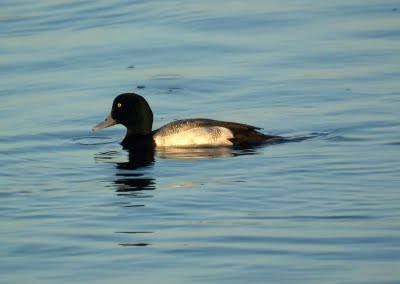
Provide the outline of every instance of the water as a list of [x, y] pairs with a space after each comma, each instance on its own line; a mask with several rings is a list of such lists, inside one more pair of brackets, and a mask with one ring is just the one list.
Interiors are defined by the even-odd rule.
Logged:
[[[0, 283], [6, 283], [232, 283], [398, 283], [400, 279], [400, 194], [399, 190], [400, 102], [400, 7], [396, 1], [338, 1], [334, 3], [263, 1], [214, 1], [197, 2], [179, 1], [121, 1], [115, 4], [107, 1], [27, 1], [23, 2], [3, 1], [0, 5], [0, 130], [0, 229]], [[310, 137], [302, 141], [245, 149], [209, 149], [156, 151], [155, 155], [130, 153], [120, 148], [125, 129], [118, 126], [94, 134], [90, 128], [106, 117], [116, 94], [129, 91], [138, 92], [148, 100], [155, 115], [155, 128], [178, 118], [202, 117], [237, 121], [263, 127], [265, 132], [294, 139]]]

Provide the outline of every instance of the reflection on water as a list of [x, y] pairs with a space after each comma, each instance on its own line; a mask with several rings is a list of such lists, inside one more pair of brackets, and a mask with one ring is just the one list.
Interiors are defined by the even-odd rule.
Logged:
[[128, 156], [125, 151], [111, 151], [95, 154], [94, 158], [96, 163], [113, 163], [116, 169], [115, 180], [111, 183], [119, 195], [142, 198], [151, 196], [144, 195], [141, 191], [148, 190], [156, 190], [156, 179], [144, 176], [143, 169], [154, 167], [155, 157], [162, 159], [202, 159], [225, 158], [258, 154], [258, 148], [262, 146], [254, 146], [252, 147], [243, 147], [239, 148], [225, 147], [205, 147], [201, 148], [188, 147], [184, 148], [172, 147], [157, 149], [156, 151], [153, 149], [139, 150], [131, 149], [127, 150]]
[[[111, 163], [115, 168], [115, 173], [111, 174], [111, 179], [109, 185], [117, 196], [123, 197], [124, 201], [121, 207], [128, 208], [127, 215], [142, 216], [150, 206], [147, 205], [156, 196], [154, 192], [151, 192], [159, 187], [164, 189], [179, 188], [205, 187], [213, 183], [214, 185], [220, 186], [225, 183], [228, 186], [238, 182], [236, 176], [234, 181], [230, 180], [228, 181], [220, 180], [212, 181], [194, 180], [189, 178], [185, 180], [175, 176], [169, 183], [163, 182], [161, 177], [158, 185], [153, 170], [153, 168], [157, 159], [170, 159], [172, 164], [176, 160], [186, 160], [191, 159], [195, 160], [216, 159], [228, 160], [236, 157], [250, 155], [257, 155], [262, 153], [262, 148], [272, 146], [272, 144], [265, 144], [263, 145], [255, 145], [248, 147], [171, 147], [152, 149], [126, 149], [118, 151], [111, 151], [95, 154], [94, 158], [96, 163]], [[133, 223], [119, 231], [113, 231], [118, 237], [118, 245], [128, 249], [153, 246], [157, 244], [153, 235], [159, 228], [151, 226], [143, 227], [134, 224]], [[310, 135], [308, 136], [298, 136], [285, 139], [278, 143], [289, 142], [299, 142], [315, 136]], [[227, 222], [234, 222], [239, 225], [238, 221], [234, 221], [230, 220], [206, 221], [202, 220], [200, 224], [223, 224]]]
[[155, 179], [151, 178], [145, 178], [144, 179], [143, 174], [131, 174], [119, 173], [121, 174], [116, 174], [117, 178], [119, 176], [123, 178], [120, 178], [116, 179], [113, 183], [117, 189], [116, 188], [116, 192], [123, 193], [131, 193], [136, 191], [149, 190], [155, 190], [156, 188]]
[[147, 243], [123, 243], [119, 244], [120, 246], [129, 247], [139, 247], [148, 246], [151, 244]]
[[[115, 163], [117, 170], [134, 170], [152, 167], [155, 161], [155, 157], [162, 159], [202, 159], [223, 158], [259, 154], [258, 149], [263, 146], [259, 145], [258, 146], [238, 147], [170, 147], [142, 150], [143, 149], [138, 150], [132, 149], [126, 150], [128, 154], [127, 160], [124, 152], [112, 151], [97, 153], [94, 158], [97, 163]], [[122, 174], [125, 176], [133, 175], [134, 174]]]
[[243, 155], [256, 154], [257, 152], [255, 148], [247, 148], [237, 149], [230, 147], [195, 147], [167, 147], [163, 148], [157, 148], [156, 154], [158, 158], [165, 159], [201, 159], [222, 158], [238, 156]]
[[[151, 245], [150, 243], [141, 241], [143, 242], [129, 242], [119, 243], [119, 246], [126, 247], [143, 247]], [[152, 234], [155, 232], [149, 231], [119, 231], [114, 233], [118, 234], [137, 235], [148, 234]]]
[[142, 151], [128, 150], [128, 159], [126, 159], [125, 152], [112, 151], [104, 152], [99, 153], [94, 155], [95, 162], [102, 163], [114, 163], [117, 169], [122, 170], [134, 170], [142, 168], [152, 167], [154, 163], [154, 150]]
[[[95, 154], [94, 158], [96, 163], [111, 163], [115, 165], [116, 170], [115, 179], [111, 184], [117, 193], [116, 195], [140, 198], [153, 197], [150, 195], [146, 195], [141, 191], [156, 190], [156, 178], [146, 176], [143, 170], [154, 167], [155, 158], [164, 159], [203, 159], [226, 158], [230, 158], [247, 155], [258, 155], [261, 148], [271, 146], [275, 144], [294, 142], [299, 142], [326, 134], [314, 133], [308, 135], [295, 136], [283, 138], [278, 141], [271, 143], [241, 147], [170, 147], [141, 149], [127, 149], [120, 151], [111, 151]], [[179, 182], [177, 187], [193, 185], [197, 185], [200, 183], [193, 181], [186, 181], [183, 183]], [[134, 205], [137, 206], [145, 206], [143, 205]]]
[[136, 170], [154, 166], [154, 150], [143, 151], [128, 150], [128, 159], [124, 156], [125, 152], [110, 151], [97, 154], [94, 156], [96, 162], [109, 163], [114, 163], [118, 172], [115, 173], [116, 178], [113, 182], [113, 186], [117, 189], [115, 191], [120, 195], [128, 195], [132, 197], [149, 197], [140, 193], [140, 191], [147, 190], [155, 190], [156, 186], [155, 179], [144, 177], [144, 174], [139, 172], [135, 172]]

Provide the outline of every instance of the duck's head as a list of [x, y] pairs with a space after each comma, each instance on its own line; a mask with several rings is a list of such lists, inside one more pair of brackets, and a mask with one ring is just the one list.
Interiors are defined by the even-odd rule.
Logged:
[[111, 112], [104, 121], [93, 127], [93, 131], [97, 131], [117, 124], [121, 124], [125, 126], [128, 130], [127, 135], [146, 135], [150, 133], [152, 128], [153, 118], [153, 114], [147, 101], [141, 96], [134, 93], [125, 93], [120, 95], [119, 95], [114, 99]]

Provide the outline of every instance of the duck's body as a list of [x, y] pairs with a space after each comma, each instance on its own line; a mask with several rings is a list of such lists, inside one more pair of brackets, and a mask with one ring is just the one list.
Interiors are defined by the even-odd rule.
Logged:
[[123, 148], [140, 147], [179, 147], [202, 146], [227, 146], [257, 144], [267, 142], [271, 142], [279, 140], [282, 137], [269, 135], [258, 132], [260, 128], [249, 125], [238, 123], [199, 118], [179, 120], [169, 123], [154, 131], [151, 131], [153, 116], [152, 112], [148, 104], [143, 97], [132, 93], [126, 93], [116, 97], [113, 103], [111, 114], [107, 117], [105, 121], [93, 128], [94, 131], [117, 124], [122, 124], [126, 126], [128, 130], [124, 140], [122, 142]]
[[238, 123], [221, 121], [208, 119], [196, 118], [198, 119], [188, 119], [175, 121], [168, 124], [155, 131], [154, 132], [153, 137], [156, 145], [161, 147], [162, 146], [227, 146], [260, 143], [268, 139], [276, 138], [276, 136], [267, 136], [257, 131], [259, 128], [252, 126]]

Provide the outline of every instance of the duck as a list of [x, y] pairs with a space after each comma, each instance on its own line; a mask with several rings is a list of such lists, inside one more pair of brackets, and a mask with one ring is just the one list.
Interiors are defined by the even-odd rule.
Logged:
[[110, 113], [103, 121], [92, 128], [93, 131], [98, 131], [114, 125], [120, 124], [126, 127], [127, 131], [125, 137], [121, 143], [124, 148], [133, 148], [148, 147], [152, 148], [171, 147], [202, 147], [243, 146], [273, 142], [278, 142], [282, 137], [273, 135], [269, 135], [259, 132], [261, 128], [241, 123], [202, 118], [193, 118], [177, 120], [169, 123], [155, 130], [152, 130], [153, 118], [153, 113], [148, 103], [143, 96], [134, 93], [124, 93], [117, 96], [112, 103], [112, 108]]

